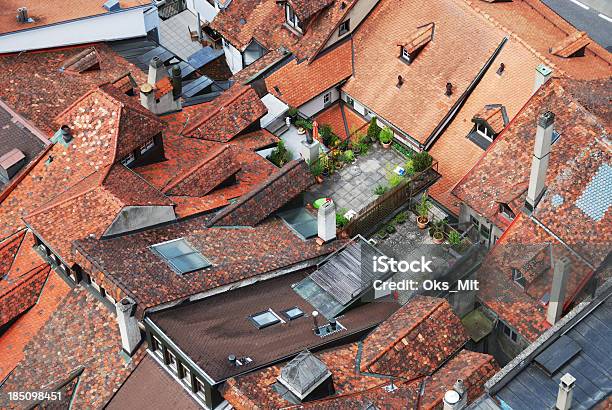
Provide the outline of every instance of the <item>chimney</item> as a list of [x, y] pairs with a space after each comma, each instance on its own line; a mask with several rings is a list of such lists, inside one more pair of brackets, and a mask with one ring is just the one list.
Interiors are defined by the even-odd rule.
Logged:
[[553, 326], [561, 317], [565, 298], [567, 281], [570, 270], [570, 261], [567, 257], [563, 256], [555, 261], [550, 297], [547, 312], [547, 321]]
[[573, 390], [576, 380], [570, 373], [566, 373], [565, 375], [561, 377], [559, 387], [555, 409], [559, 410], [568, 410], [571, 408], [573, 395]]
[[404, 81], [402, 76], [400, 75], [398, 75], [397, 88], [401, 88], [402, 84], [403, 86]]
[[317, 312], [316, 310], [312, 312], [313, 321], [314, 325], [314, 331], [316, 335], [320, 335], [320, 331], [317, 318], [318, 316], [318, 310]]
[[140, 101], [142, 106], [146, 108], [151, 112], [156, 113], [155, 95], [152, 84], [147, 83], [140, 85]]
[[135, 314], [136, 302], [128, 296], [119, 301], [116, 305], [117, 321], [119, 326], [121, 337], [123, 351], [131, 357], [140, 343], [141, 339], [141, 334]]
[[171, 79], [173, 90], [173, 96], [174, 100], [176, 100], [181, 96], [182, 92], [182, 79], [180, 67], [178, 65], [174, 65], [172, 68], [172, 74]]
[[167, 72], [164, 66], [163, 61], [156, 56], [152, 58], [149, 65], [148, 78], [147, 82], [151, 85], [154, 86], [158, 81], [167, 76]]
[[327, 198], [325, 202], [321, 205], [318, 211], [318, 237], [324, 242], [322, 243], [328, 242], [336, 238], [336, 215], [335, 204], [331, 198]]
[[61, 136], [65, 143], [69, 143], [73, 139], [70, 128], [68, 125], [62, 125], [61, 128]]
[[552, 74], [552, 69], [547, 66], [543, 64], [541, 64], [536, 67], [536, 72], [535, 76], [534, 87], [532, 93], [534, 93], [543, 85], [549, 80]]
[[28, 11], [26, 7], [21, 7], [17, 9], [17, 14], [16, 18], [19, 23], [26, 23], [31, 22], [31, 21], [28, 16]]
[[555, 117], [554, 113], [547, 111], [540, 115], [537, 126], [529, 185], [526, 199], [525, 206], [530, 213], [534, 210], [542, 195], [544, 193], [546, 176], [548, 166], [550, 150], [552, 141], [553, 126]]
[[230, 365], [235, 366], [237, 365], [237, 359], [235, 355], [234, 354], [230, 354], [228, 357], [228, 362], [229, 360]]
[[445, 394], [443, 398], [443, 410], [459, 410], [464, 409], [467, 405], [467, 401], [468, 395], [464, 385], [463, 380], [458, 379], [451, 390], [448, 390]]
[[453, 87], [452, 83], [448, 82], [446, 85], [446, 89], [445, 94], [447, 96], [451, 96], [453, 92]]

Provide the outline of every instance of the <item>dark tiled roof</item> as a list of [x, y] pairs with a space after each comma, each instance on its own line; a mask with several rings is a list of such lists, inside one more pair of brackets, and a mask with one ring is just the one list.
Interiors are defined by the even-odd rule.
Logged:
[[[519, 213], [524, 201], [528, 184], [538, 115], [546, 111], [552, 111], [555, 115], [554, 129], [562, 135], [552, 147], [546, 180], [546, 185], [550, 187], [557, 177], [563, 178], [562, 171], [568, 162], [573, 161], [581, 156], [583, 151], [596, 139], [607, 133], [608, 124], [603, 122], [580, 103], [565, 87], [566, 81], [552, 79], [535, 94], [488, 149], [485, 154], [453, 190], [453, 194], [477, 212], [489, 219], [499, 227], [507, 227], [508, 221], [499, 216], [499, 202], [505, 202], [510, 204], [515, 214]], [[609, 82], [587, 83], [602, 86], [590, 88], [591, 93], [601, 95], [598, 99], [591, 97], [590, 101], [610, 99]], [[540, 202], [538, 208], [547, 207], [552, 210], [545, 202]], [[561, 222], [566, 218], [558, 216]], [[592, 169], [586, 173], [597, 171]]]
[[352, 75], [352, 41], [345, 42], [311, 62], [303, 61], [299, 63], [295, 58], [283, 67], [276, 71], [266, 78], [266, 85], [269, 92], [275, 95], [292, 107], [299, 107]]
[[298, 17], [301, 21], [305, 22], [311, 17], [322, 10], [326, 7], [333, 3], [336, 0], [289, 0], [289, 2]]
[[279, 170], [267, 180], [247, 194], [242, 196], [237, 202], [229, 206], [220, 212], [208, 222], [208, 226], [254, 226], [283, 206], [313, 184], [313, 178], [305, 161], [301, 159], [292, 161]]
[[454, 313], [449, 303], [444, 299], [416, 296], [363, 340], [363, 352], [360, 368], [364, 371], [403, 377], [409, 379], [429, 374], [455, 352], [460, 349], [469, 338], [462, 325], [460, 320]]
[[[98, 42], [95, 47], [100, 59], [100, 70], [87, 71], [77, 75], [73, 75], [61, 72], [60, 69], [66, 59], [73, 57], [92, 46], [80, 46], [0, 56], [0, 97], [17, 111], [31, 121], [46, 134], [55, 131], [50, 120], [96, 85], [117, 79], [130, 71], [139, 84], [146, 81], [146, 75], [141, 71], [114, 52], [106, 45]], [[12, 13], [10, 18], [14, 20]]]
[[24, 408], [29, 402], [9, 401], [7, 392], [12, 391], [43, 391], [60, 387], [74, 378], [76, 372], [83, 370], [79, 377], [79, 382], [73, 396], [72, 405], [76, 408], [100, 408], [106, 403], [138, 363], [142, 355], [142, 350], [138, 351], [130, 363], [126, 363], [121, 353], [119, 329], [115, 318], [106, 307], [83, 288], [77, 287], [71, 291], [57, 310], [26, 347], [23, 359], [0, 388], [0, 409]]
[[[182, 351], [196, 362], [213, 380], [218, 381], [288, 358], [306, 349], [315, 349], [371, 328], [384, 320], [400, 306], [391, 298], [361, 306], [349, 311], [337, 320], [347, 329], [322, 338], [314, 333], [311, 312], [315, 309], [294, 291], [291, 285], [303, 279], [308, 271], [301, 271], [261, 282], [217, 295], [186, 305], [147, 315]], [[271, 309], [286, 321], [259, 330], [252, 322], [249, 316]], [[282, 311], [298, 306], [306, 315], [290, 321], [284, 317]], [[250, 357], [253, 362], [242, 366], [232, 366], [226, 358], [233, 353], [237, 358]]]
[[[271, 218], [255, 227], [225, 228], [206, 228], [207, 217], [199, 217], [181, 221], [159, 228], [110, 239], [100, 240], [88, 238], [76, 242], [77, 260], [80, 266], [92, 273], [102, 272], [104, 277], [138, 302], [140, 315], [147, 308], [259, 275], [325, 255], [337, 249], [341, 243], [337, 242], [318, 247], [314, 240], [302, 241], [279, 219]], [[212, 267], [179, 276], [159, 257], [147, 248], [151, 245], [183, 237], [212, 263]]]
[[67, 72], [74, 74], [80, 74], [87, 70], [100, 69], [100, 58], [95, 48], [95, 47], [84, 49], [84, 50], [75, 55], [70, 57], [63, 62], [61, 69]]
[[0, 297], [0, 326], [3, 326], [34, 305], [37, 301], [46, 279], [50, 271], [50, 266], [45, 264], [32, 270], [24, 275], [20, 278], [20, 283], [9, 291]]
[[202, 408], [194, 400], [150, 355], [146, 355], [116, 393], [105, 408], [111, 410], [121, 410], [133, 408], [168, 409], [173, 408], [183, 410], [196, 410]]
[[252, 124], [256, 122], [267, 113], [267, 109], [260, 99], [256, 91], [250, 86], [235, 85], [215, 99], [214, 103], [204, 105], [189, 121], [183, 134], [207, 140], [221, 142], [227, 142], [243, 131]]

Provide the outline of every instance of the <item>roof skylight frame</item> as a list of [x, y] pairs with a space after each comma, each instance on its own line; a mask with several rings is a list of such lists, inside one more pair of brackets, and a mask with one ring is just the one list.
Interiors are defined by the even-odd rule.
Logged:
[[[294, 306], [289, 308], [282, 311], [283, 315], [290, 321], [292, 321], [304, 316], [306, 314], [305, 313], [302, 309], [297, 306]], [[299, 311], [299, 313], [293, 314], [289, 313], [293, 311]]]
[[[208, 268], [213, 265], [210, 261], [196, 249], [184, 238], [179, 238], [159, 243], [150, 246], [151, 251], [157, 255], [176, 273], [181, 275]], [[166, 249], [163, 247], [167, 247], [172, 244], [178, 245], [173, 249], [170, 248]], [[187, 268], [187, 265], [191, 265], [191, 268]], [[182, 247], [184, 249], [177, 249]]]
[[[280, 316], [275, 313], [270, 307], [269, 309], [252, 314], [248, 318], [254, 325], [257, 329], [261, 330], [268, 327], [275, 325], [279, 323], [285, 323]], [[256, 318], [260, 316], [271, 316], [275, 318], [267, 321], [263, 323]]]

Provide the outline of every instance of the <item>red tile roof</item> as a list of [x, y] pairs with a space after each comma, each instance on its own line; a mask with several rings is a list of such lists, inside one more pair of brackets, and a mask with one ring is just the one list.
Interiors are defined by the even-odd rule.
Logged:
[[391, 375], [411, 379], [431, 373], [451, 355], [462, 347], [469, 338], [462, 325], [459, 318], [455, 315], [449, 303], [444, 299], [420, 296], [416, 296], [401, 308], [363, 340], [363, 351], [360, 367], [361, 371], [368, 371], [379, 374]]
[[76, 408], [101, 408], [110, 398], [140, 361], [143, 351], [139, 350], [128, 364], [121, 353], [119, 329], [115, 318], [108, 308], [81, 286], [71, 290], [50, 318], [26, 346], [23, 359], [0, 388], [0, 408], [6, 409], [21, 408], [29, 402], [9, 401], [7, 392], [22, 389], [26, 391], [51, 391], [71, 380], [80, 372], [79, 381], [70, 404]]
[[[86, 0], [61, 0], [51, 3], [42, 2], [35, 0], [8, 0], [2, 4], [6, 11], [0, 14], [0, 34], [12, 32], [41, 26], [54, 24], [87, 17], [99, 15], [107, 13], [106, 9], [102, 7], [102, 3], [96, 1]], [[20, 23], [15, 19], [16, 10], [21, 7], [27, 7], [29, 16], [33, 18], [35, 22], [29, 23]], [[121, 7], [126, 8], [148, 4], [146, 0], [122, 0]]]
[[13, 323], [10, 328], [0, 336], [0, 380], [5, 378], [17, 365], [23, 359], [25, 347], [58, 307], [60, 303], [70, 290], [70, 288], [55, 272], [50, 272], [46, 281], [34, 305]]
[[256, 91], [250, 86], [245, 86], [237, 84], [221, 94], [213, 103], [203, 105], [189, 121], [182, 135], [218, 142], [227, 142], [256, 122], [267, 113], [267, 109], [260, 99]]
[[505, 127], [507, 125], [504, 118], [504, 108], [500, 103], [495, 105], [488, 105], [484, 106], [481, 110], [474, 115], [472, 122], [476, 122], [473, 120], [480, 120], [486, 122], [487, 125], [491, 127], [491, 128], [495, 134], [499, 134]]
[[[453, 190], [453, 194], [477, 212], [490, 220], [499, 227], [504, 228], [508, 225], [508, 221], [499, 215], [499, 203], [508, 203], [517, 215], [524, 202], [530, 173], [537, 119], [540, 114], [548, 110], [554, 112], [556, 117], [554, 127], [561, 135], [558, 141], [552, 146], [546, 182], [549, 187], [558, 176], [562, 177], [561, 171], [567, 163], [583, 155], [582, 151], [593, 142], [594, 138], [604, 135], [609, 129], [609, 119], [602, 119], [595, 115], [582, 105], [580, 100], [565, 89], [565, 85], [573, 82], [553, 79], [540, 89], [529, 101], [521, 111], [488, 149], [485, 154]], [[598, 97], [600, 101], [610, 101], [610, 86], [612, 79], [598, 84], [588, 83], [594, 100]], [[545, 202], [541, 202], [542, 207], [547, 206]]]
[[90, 47], [67, 59], [63, 63], [61, 70], [65, 70], [63, 71], [74, 74], [79, 74], [84, 72], [88, 70], [100, 69], [100, 57], [96, 51], [95, 47]]
[[305, 161], [301, 159], [292, 161], [287, 164], [268, 179], [248, 193], [213, 217], [206, 225], [210, 226], [252, 226], [256, 225], [304, 191], [315, 182]]
[[[332, 105], [316, 115], [315, 119], [320, 127], [324, 125], [329, 125], [334, 133], [344, 140], [348, 138], [347, 129], [351, 137], [355, 137], [359, 134], [367, 131], [368, 122], [364, 120], [361, 116], [341, 102]], [[345, 125], [345, 119], [346, 121], [346, 128]]]
[[[90, 45], [69, 47], [17, 54], [0, 55], [0, 98], [33, 123], [45, 133], [50, 134], [56, 130], [50, 119], [54, 118], [68, 106], [81, 97], [93, 87], [106, 82], [113, 81], [130, 72], [138, 83], [146, 82], [146, 75], [135, 66], [124, 59], [103, 42]], [[60, 70], [65, 60], [78, 55], [94, 46], [100, 60], [100, 69], [87, 71], [77, 75], [70, 75]], [[15, 20], [14, 8], [10, 8], [10, 12], [5, 15], [13, 21]], [[100, 4], [96, 3], [96, 7], [103, 10]], [[20, 7], [24, 3], [19, 1]]]
[[[73, 241], [93, 235], [97, 238], [103, 236], [122, 210], [128, 206], [173, 206], [173, 202], [132, 171], [121, 164], [115, 164], [104, 168], [92, 174], [59, 195], [41, 208], [25, 216], [24, 220], [49, 247], [61, 258], [70, 265], [74, 262], [71, 250]], [[56, 229], [61, 225], [63, 229]]]
[[408, 53], [412, 55], [421, 49], [433, 39], [435, 23], [429, 23], [417, 28], [407, 41], [398, 43], [398, 45], [405, 49]]
[[560, 57], [566, 58], [570, 57], [574, 55], [582, 49], [584, 49], [591, 41], [586, 32], [578, 31], [571, 35], [570, 35], [565, 39], [557, 46], [552, 49], [551, 53]]
[[291, 5], [299, 19], [303, 22], [305, 22], [311, 17], [325, 8], [334, 2], [334, 0], [288, 0], [290, 5]]
[[[400, 0], [391, 0], [380, 3], [363, 23], [354, 35], [354, 74], [343, 88], [353, 98], [421, 143], [425, 142], [435, 128], [471, 83], [499, 45], [506, 34], [501, 30], [492, 26], [482, 17], [461, 1], [419, 0], [410, 7], [403, 7]], [[419, 27], [435, 22], [434, 39], [427, 44], [410, 65], [400, 59], [398, 45], [407, 42]], [[445, 95], [447, 83], [452, 83], [454, 93], [450, 96]], [[400, 74], [405, 82], [400, 88], [396, 87]]]
[[352, 41], [346, 41], [337, 47], [323, 54], [312, 62], [306, 61], [299, 62], [294, 59], [278, 70], [265, 79], [267, 90], [292, 107], [299, 107], [314, 98], [346, 79], [352, 75]]

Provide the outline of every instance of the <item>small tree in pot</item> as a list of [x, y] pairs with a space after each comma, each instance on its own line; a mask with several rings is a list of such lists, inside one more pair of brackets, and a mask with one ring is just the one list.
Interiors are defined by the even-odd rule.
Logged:
[[382, 129], [382, 130], [379, 134], [379, 139], [383, 147], [383, 148], [388, 149], [390, 148], [393, 137], [393, 131], [388, 127], [386, 127]]
[[416, 209], [418, 215], [417, 220], [417, 224], [420, 229], [425, 229], [429, 222], [429, 215], [430, 205], [427, 200], [428, 199], [427, 194], [423, 194], [421, 198], [419, 203], [417, 204]]

